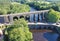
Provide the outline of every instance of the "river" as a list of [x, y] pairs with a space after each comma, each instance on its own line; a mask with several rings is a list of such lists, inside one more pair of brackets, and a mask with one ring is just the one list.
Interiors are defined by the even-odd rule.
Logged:
[[30, 7], [30, 12], [37, 11], [37, 10], [32, 7]]
[[[33, 39], [34, 39], [34, 41], [45, 41], [45, 40], [43, 40], [43, 38], [42, 37], [44, 37], [46, 39], [46, 41], [57, 41], [57, 39], [59, 35], [56, 32], [53, 32], [53, 33], [47, 31], [46, 32], [32, 32], [33, 33]], [[37, 11], [37, 10], [31, 7], [30, 7], [30, 12]], [[32, 20], [33, 16], [31, 15], [31, 19], [33, 23], [33, 20]], [[39, 17], [36, 15], [36, 17]], [[39, 39], [37, 39], [39, 37]], [[39, 33], [39, 34], [38, 33]], [[35, 35], [35, 36], [34, 36]], [[39, 36], [40, 36], [40, 37]]]

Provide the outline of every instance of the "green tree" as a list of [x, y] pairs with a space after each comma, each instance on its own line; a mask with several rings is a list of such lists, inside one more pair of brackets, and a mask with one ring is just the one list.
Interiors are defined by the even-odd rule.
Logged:
[[23, 19], [20, 19], [13, 22], [15, 23], [7, 28], [7, 34], [8, 32], [7, 36], [8, 34], [8, 39], [7, 37], [8, 41], [31, 41], [32, 37], [32, 34], [29, 30], [27, 22]]
[[14, 2], [10, 5], [10, 9], [11, 13], [17, 13], [28, 12], [30, 11], [30, 9], [28, 5], [18, 3]]
[[59, 20], [60, 16], [59, 12], [55, 11], [51, 9], [47, 15], [48, 22], [57, 22]]
[[0, 15], [7, 14], [16, 13], [29, 12], [30, 11], [30, 7], [29, 6], [25, 4], [21, 4], [16, 2], [13, 2], [9, 4], [3, 4], [5, 5], [0, 4]]

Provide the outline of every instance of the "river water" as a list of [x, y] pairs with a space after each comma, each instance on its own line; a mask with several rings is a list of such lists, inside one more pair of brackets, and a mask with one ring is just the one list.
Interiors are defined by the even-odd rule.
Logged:
[[[41, 36], [40, 38], [42, 39], [42, 37], [44, 37], [45, 39], [47, 39], [46, 41], [57, 41], [57, 39], [59, 35], [57, 33], [54, 32], [54, 33], [48, 32], [46, 31], [45, 33], [41, 32], [39, 33], [39, 36]], [[33, 11], [38, 11], [35, 9], [31, 7], [30, 7], [30, 12], [33, 12]], [[35, 36], [38, 37], [38, 33], [35, 32], [33, 33]], [[45, 41], [45, 40], [37, 40], [37, 38], [34, 38], [34, 36], [33, 37], [34, 39], [36, 39], [36, 40], [33, 41]], [[31, 15], [31, 19], [33, 23], [32, 17], [33, 18], [33, 14]], [[36, 20], [38, 16], [36, 15]], [[43, 36], [40, 35], [43, 33]], [[37, 34], [37, 36], [35, 34]], [[35, 34], [34, 34], [35, 33]]]
[[32, 7], [30, 7], [30, 12], [37, 11], [37, 10]]

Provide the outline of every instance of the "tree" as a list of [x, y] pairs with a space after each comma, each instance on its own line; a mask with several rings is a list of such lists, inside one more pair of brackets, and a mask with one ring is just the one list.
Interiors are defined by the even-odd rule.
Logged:
[[6, 5], [11, 3], [11, 0], [0, 0], [0, 5], [5, 5], [6, 3]]
[[10, 5], [11, 14], [12, 13], [17, 13], [28, 12], [30, 11], [30, 9], [28, 5], [18, 3], [14, 2]]
[[48, 22], [57, 22], [59, 20], [60, 16], [59, 12], [55, 11], [51, 9], [47, 15], [47, 18]]
[[13, 2], [7, 5], [7, 4], [2, 5], [1, 3], [0, 6], [0, 15], [7, 14], [16, 13], [29, 12], [30, 11], [30, 7], [29, 6], [25, 4], [21, 4], [16, 2]]
[[31, 41], [32, 37], [32, 34], [29, 30], [27, 23], [24, 19], [20, 19], [15, 21], [14, 20], [14, 25], [12, 25], [7, 28], [8, 38], [7, 37], [8, 41]]

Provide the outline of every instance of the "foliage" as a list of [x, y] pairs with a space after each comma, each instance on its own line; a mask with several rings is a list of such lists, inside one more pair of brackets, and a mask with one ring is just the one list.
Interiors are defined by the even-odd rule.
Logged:
[[57, 22], [58, 21], [60, 17], [60, 13], [51, 9], [47, 15], [48, 22]]
[[16, 13], [27, 12], [30, 10], [29, 6], [24, 4], [25, 5], [17, 3], [12, 3], [10, 6], [11, 11], [10, 9], [11, 13]]
[[11, 0], [0, 0], [0, 3], [7, 3], [11, 2]]
[[18, 13], [25, 12], [29, 12], [30, 11], [30, 7], [27, 5], [14, 2], [11, 3], [7, 5], [5, 3], [4, 5], [0, 5], [0, 15], [5, 14]]
[[56, 11], [60, 11], [60, 3], [56, 3], [55, 6], [51, 7]]
[[27, 4], [33, 7], [38, 10], [44, 10], [51, 9], [51, 8], [57, 11], [60, 11], [60, 3], [54, 3], [43, 1], [34, 1], [32, 2], [28, 2]]
[[43, 2], [44, 3], [40, 2], [32, 2], [28, 3], [29, 5], [34, 7], [35, 9], [40, 10], [44, 10], [49, 9], [53, 6], [52, 5], [51, 3]]
[[6, 31], [7, 31], [7, 33], [8, 39], [7, 37], [8, 41], [31, 41], [32, 37], [31, 31], [30, 33], [29, 30], [27, 23], [24, 19], [20, 19], [15, 21], [14, 20], [14, 25], [9, 26]]

